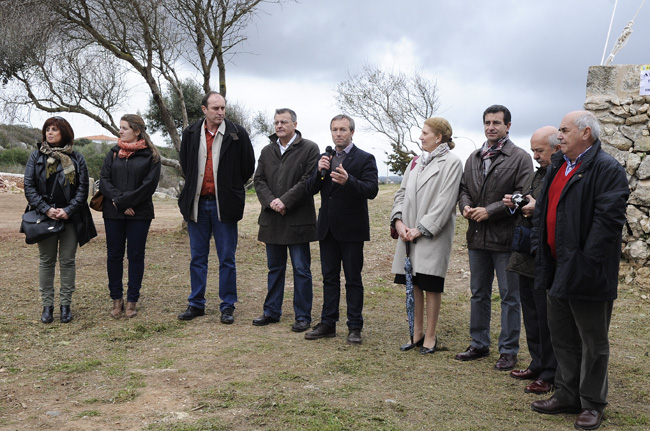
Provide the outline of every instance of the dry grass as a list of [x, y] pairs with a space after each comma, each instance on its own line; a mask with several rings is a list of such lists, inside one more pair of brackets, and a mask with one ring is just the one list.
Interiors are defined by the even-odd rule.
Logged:
[[[188, 238], [179, 228], [180, 218], [162, 223], [149, 237], [144, 285], [137, 319], [111, 320], [108, 315], [110, 305], [105, 276], [105, 242], [102, 235], [79, 251], [77, 289], [73, 299], [74, 322], [67, 324], [40, 324], [40, 302], [37, 286], [37, 250], [15, 235], [3, 235], [0, 258], [5, 268], [0, 275], [0, 429], [13, 430], [63, 429], [68, 430], [413, 430], [502, 429], [541, 430], [572, 429], [573, 415], [543, 416], [530, 411], [529, 404], [539, 397], [523, 393], [523, 384], [492, 368], [498, 354], [493, 350], [489, 358], [467, 363], [456, 362], [452, 356], [468, 346], [469, 299], [467, 253], [463, 245], [464, 225], [459, 225], [440, 318], [439, 333], [442, 351], [424, 357], [415, 352], [401, 353], [398, 348], [407, 338], [403, 291], [392, 283], [390, 267], [394, 245], [388, 236], [387, 219], [395, 186], [382, 187], [378, 198], [371, 203], [372, 241], [366, 244], [364, 279], [366, 289], [364, 343], [360, 346], [345, 345], [345, 321], [340, 322], [338, 338], [307, 342], [301, 334], [292, 333], [291, 282], [287, 285], [282, 322], [261, 328], [251, 326], [251, 320], [260, 314], [266, 290], [265, 247], [256, 241], [258, 203], [253, 195], [249, 196], [245, 219], [241, 222], [238, 255], [239, 302], [233, 326], [219, 324], [216, 263], [210, 268], [207, 315], [190, 322], [179, 322], [175, 315], [185, 309], [189, 291]], [[602, 429], [639, 430], [650, 428], [650, 336], [647, 293], [637, 287], [621, 285], [611, 327], [610, 403]], [[314, 319], [317, 323], [322, 300], [318, 246], [312, 245], [315, 287]], [[174, 214], [172, 201], [156, 201], [159, 214]], [[493, 302], [493, 341], [498, 337], [499, 306]], [[520, 362], [524, 367], [529, 359], [522, 333]]]

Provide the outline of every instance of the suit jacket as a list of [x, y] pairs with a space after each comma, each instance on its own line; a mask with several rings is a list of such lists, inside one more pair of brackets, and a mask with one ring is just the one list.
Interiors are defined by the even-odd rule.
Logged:
[[[220, 220], [225, 223], [236, 222], [242, 219], [245, 201], [245, 184], [254, 172], [255, 160], [253, 147], [246, 131], [243, 127], [225, 119], [226, 128], [221, 145], [217, 177], [217, 196]], [[185, 183], [179, 197], [178, 204], [185, 221], [189, 221], [197, 194], [197, 182], [199, 170], [199, 163], [205, 164], [205, 159], [199, 160], [199, 149], [204, 119], [200, 119], [186, 128], [183, 132], [179, 160], [185, 179]]]
[[321, 206], [318, 217], [318, 240], [324, 240], [330, 230], [336, 241], [370, 241], [368, 206], [367, 201], [375, 198], [378, 192], [378, 172], [374, 156], [360, 149], [355, 144], [341, 165], [348, 172], [348, 180], [344, 186], [334, 183], [329, 175], [322, 180], [317, 165], [305, 186], [309, 194], [321, 193]]

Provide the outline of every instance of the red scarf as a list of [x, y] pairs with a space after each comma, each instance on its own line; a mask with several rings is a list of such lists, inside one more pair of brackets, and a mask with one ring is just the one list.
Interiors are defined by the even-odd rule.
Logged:
[[141, 139], [135, 142], [126, 143], [119, 139], [118, 141], [118, 145], [120, 149], [117, 155], [121, 158], [129, 158], [135, 151], [147, 148], [147, 144], [145, 140]]

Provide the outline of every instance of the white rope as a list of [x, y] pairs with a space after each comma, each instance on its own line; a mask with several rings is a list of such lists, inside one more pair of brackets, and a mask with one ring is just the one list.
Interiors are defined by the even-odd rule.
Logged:
[[606, 40], [601, 61], [601, 66], [604, 64], [608, 43], [610, 36], [613, 23], [616, 9], [617, 7], [618, 0], [615, 0], [614, 8], [611, 17], [609, 28], [607, 34]]
[[610, 64], [613, 60], [616, 54], [627, 42], [633, 30], [632, 29], [634, 22], [646, 0], [643, 0], [633, 18], [628, 23], [623, 30], [621, 34], [618, 38], [610, 54], [604, 64], [606, 66]]

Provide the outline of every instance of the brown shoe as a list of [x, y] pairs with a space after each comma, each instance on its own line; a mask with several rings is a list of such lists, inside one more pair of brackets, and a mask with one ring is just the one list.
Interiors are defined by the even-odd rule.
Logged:
[[562, 413], [578, 413], [582, 410], [578, 407], [575, 407], [568, 405], [563, 404], [558, 400], [554, 397], [544, 400], [534, 401], [531, 405], [531, 409], [539, 413], [552, 415]]
[[580, 414], [573, 425], [577, 429], [589, 430], [593, 430], [599, 428], [602, 421], [603, 413], [596, 410], [589, 409], [584, 409]]
[[503, 353], [500, 356], [495, 365], [495, 369], [502, 371], [506, 371], [510, 370], [514, 368], [517, 362], [517, 355]]
[[113, 302], [113, 306], [111, 312], [111, 317], [116, 318], [116, 319], [120, 317], [122, 312], [124, 309], [124, 301], [121, 297], [120, 299], [114, 299]]
[[517, 379], [522, 380], [536, 380], [540, 373], [532, 370], [529, 368], [525, 368], [527, 369], [519, 370], [513, 370], [510, 372], [510, 376]]
[[455, 355], [455, 359], [462, 361], [469, 361], [481, 358], [489, 355], [489, 348], [480, 349], [472, 346], [469, 346], [465, 352], [459, 353]]
[[137, 315], [136, 304], [135, 302], [127, 302], [126, 313], [126, 317], [131, 318], [135, 317]]
[[553, 384], [542, 379], [538, 378], [533, 382], [525, 387], [524, 391], [527, 393], [544, 394], [553, 391]]

